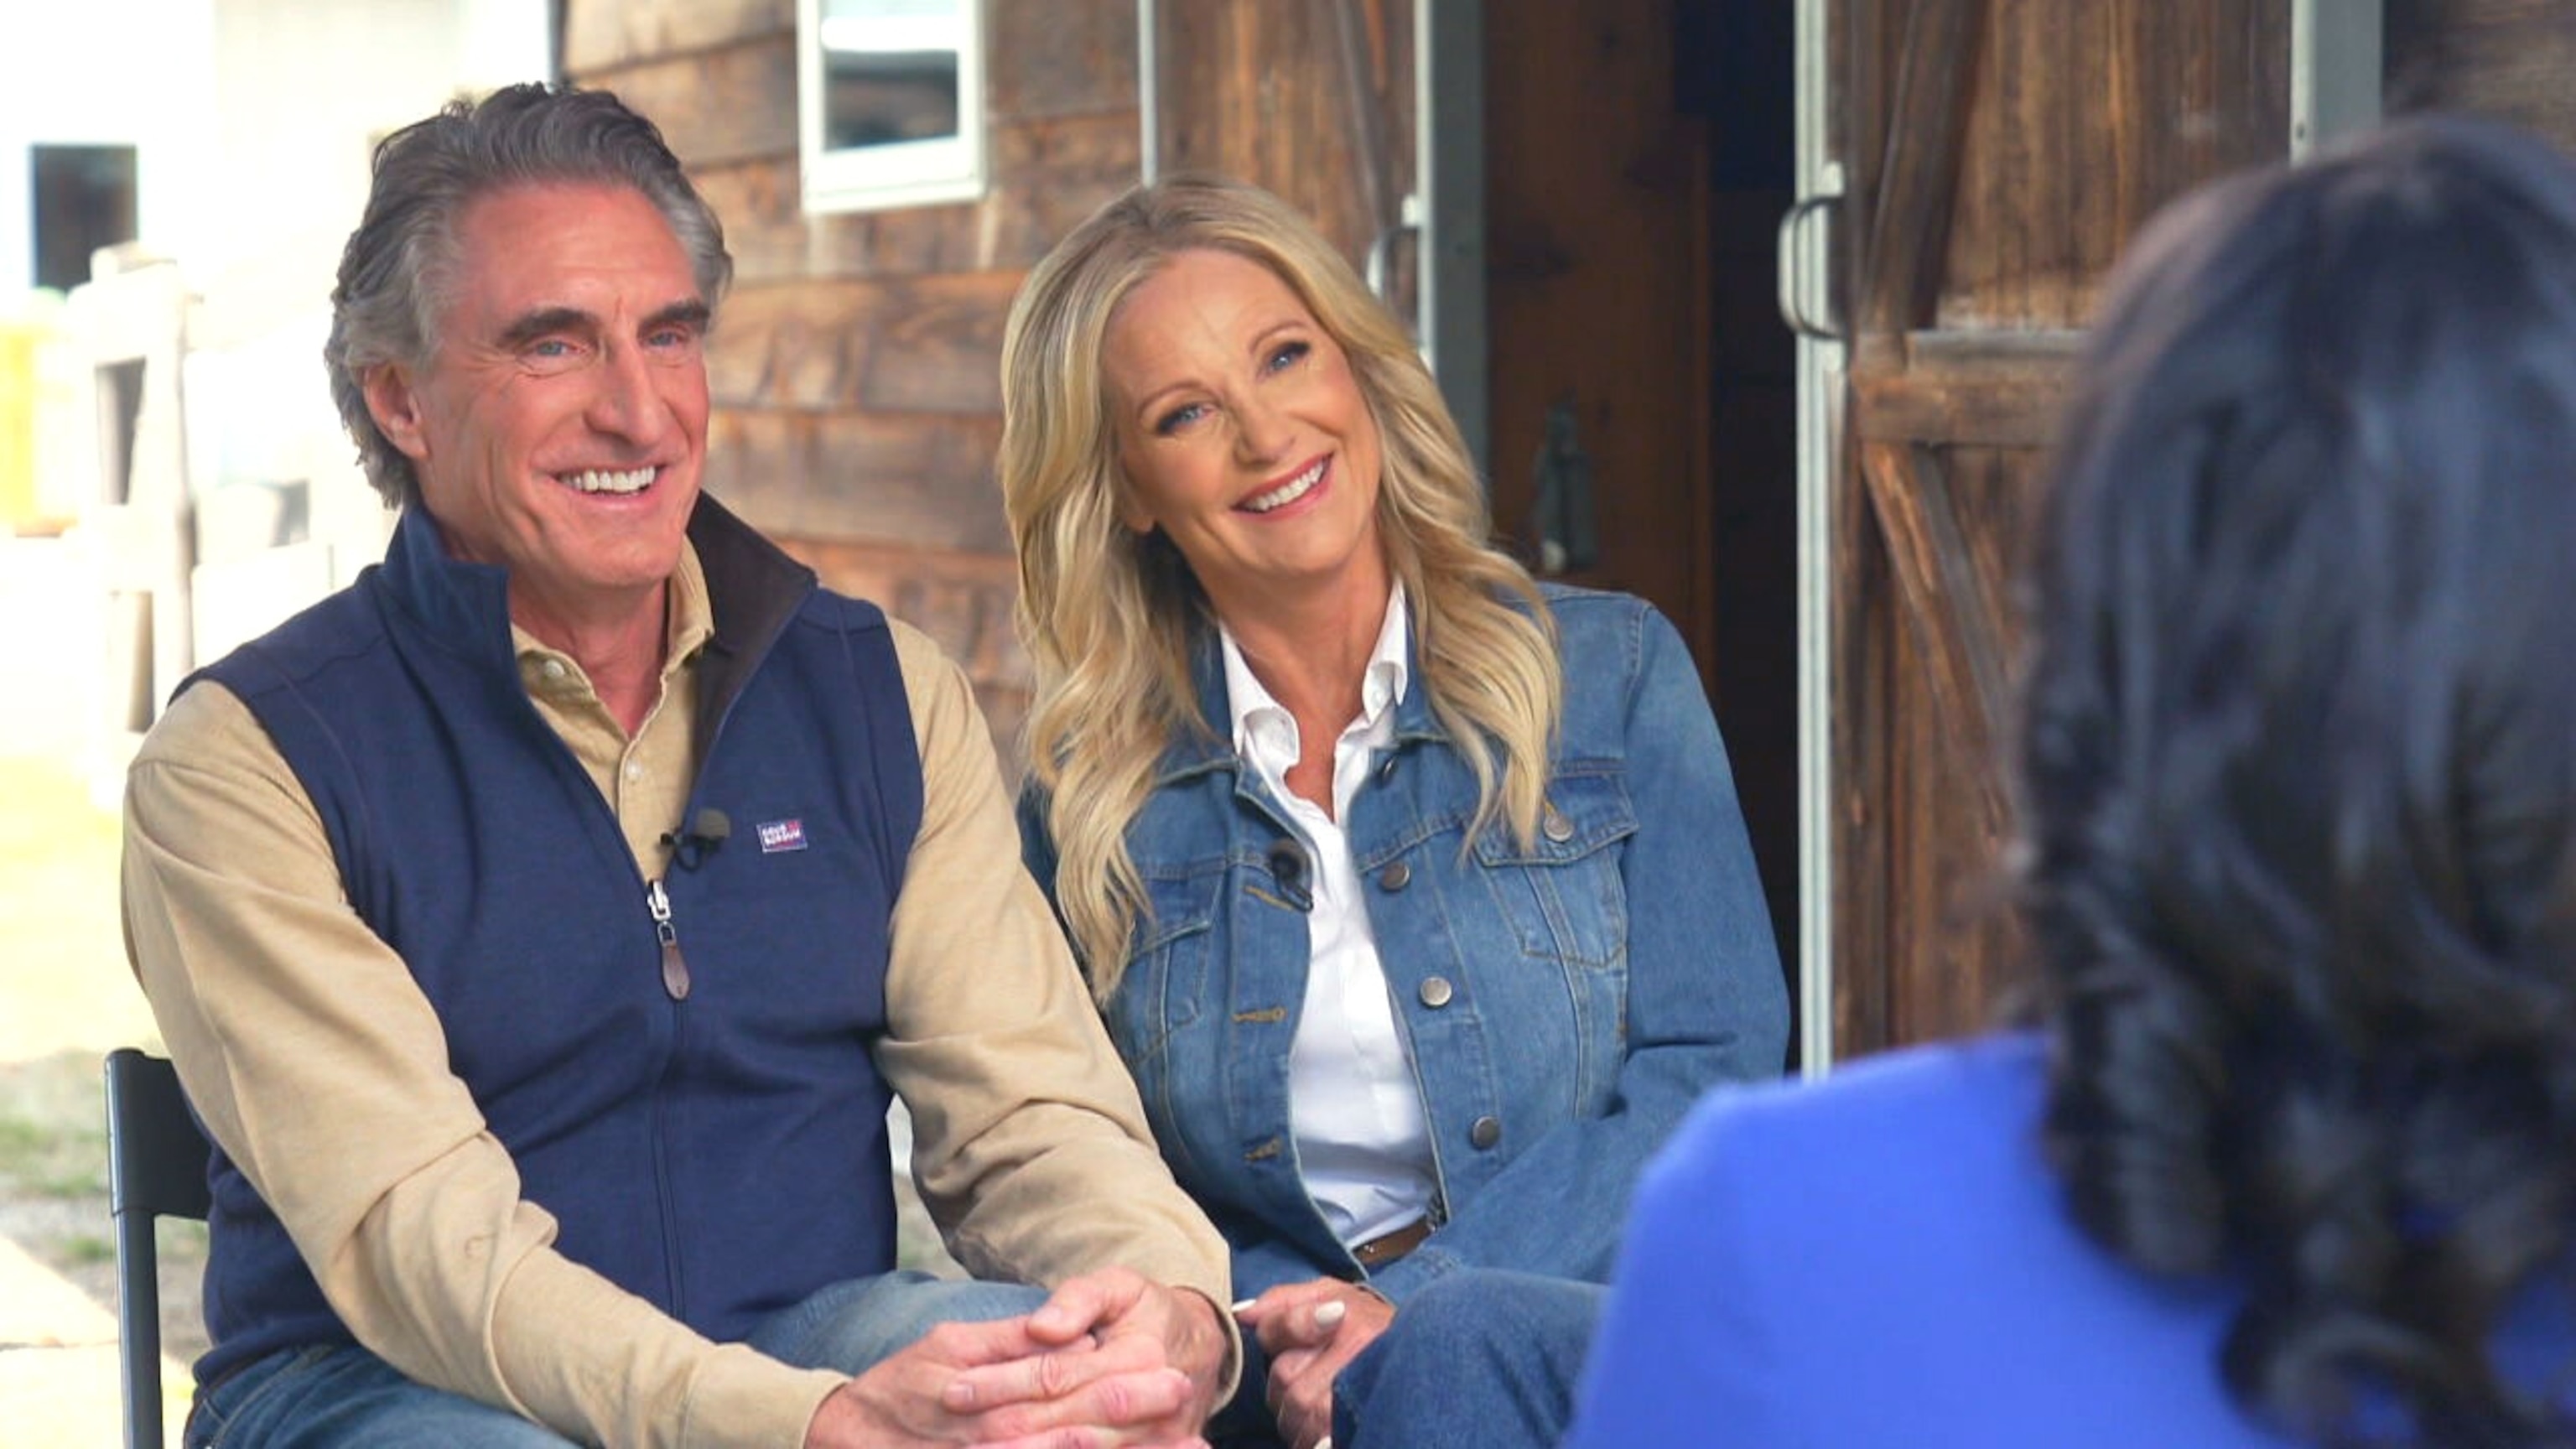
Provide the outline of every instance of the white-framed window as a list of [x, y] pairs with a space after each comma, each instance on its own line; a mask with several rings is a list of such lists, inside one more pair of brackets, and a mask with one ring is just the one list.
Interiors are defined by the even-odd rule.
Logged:
[[871, 210], [973, 199], [983, 194], [985, 183], [982, 0], [798, 0], [800, 168], [804, 209], [810, 212]]

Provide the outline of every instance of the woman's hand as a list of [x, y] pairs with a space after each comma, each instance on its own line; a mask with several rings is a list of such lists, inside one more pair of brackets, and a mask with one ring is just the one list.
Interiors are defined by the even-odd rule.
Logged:
[[1271, 1359], [1265, 1398], [1290, 1449], [1313, 1449], [1329, 1439], [1332, 1427], [1333, 1383], [1342, 1369], [1390, 1325], [1395, 1309], [1386, 1299], [1356, 1284], [1325, 1278], [1276, 1286], [1235, 1311], [1239, 1324], [1254, 1334]]

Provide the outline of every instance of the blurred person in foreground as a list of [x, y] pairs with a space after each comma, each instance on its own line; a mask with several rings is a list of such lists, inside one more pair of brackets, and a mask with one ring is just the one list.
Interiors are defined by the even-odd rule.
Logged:
[[2437, 118], [2401, 123], [2306, 165], [2227, 180], [2179, 202], [2147, 228], [2115, 276], [2053, 461], [2029, 606], [2034, 634], [2019, 736], [2020, 880], [2037, 958], [2029, 1029], [1856, 1063], [1827, 1084], [1708, 1103], [1649, 1171], [1586, 1385], [1574, 1448], [1730, 1442], [1795, 1449], [2394, 1445], [2471, 1449], [2576, 1444], [2570, 1229], [2576, 1222], [2576, 639], [2565, 596], [2576, 545], [2576, 169], [2536, 140], [2489, 123]]
[[[523, 85], [452, 107], [387, 139], [339, 274], [326, 362], [372, 482], [404, 511], [381, 567], [190, 681], [144, 744], [129, 779], [126, 920], [131, 954], [189, 1095], [215, 1142], [205, 1355], [191, 1445], [647, 1445], [1186, 1444], [1231, 1382], [1223, 1244], [1166, 1172], [1043, 899], [1016, 866], [1011, 807], [965, 677], [920, 634], [839, 596], [699, 491], [710, 408], [703, 349], [731, 269], [719, 226], [651, 125], [608, 94]], [[887, 1108], [900, 1095], [913, 1112], [913, 1171], [954, 1252], [991, 1284], [896, 1272]]]
[[1786, 1046], [1784, 985], [1723, 745], [1693, 664], [1673, 626], [1636, 597], [1538, 585], [1491, 542], [1481, 482], [1418, 352], [1344, 259], [1291, 207], [1252, 186], [1176, 176], [1114, 199], [1034, 268], [1006, 324], [1001, 475], [1021, 572], [1023, 630], [1038, 671], [1022, 817], [1028, 860], [1064, 920], [1175, 1174], [1225, 1232], [1254, 1349], [1241, 1393], [1213, 1434], [1351, 1449], [1550, 1445], [1560, 1436], [1635, 1175], [1698, 1095], [1718, 1083], [1776, 1076]]

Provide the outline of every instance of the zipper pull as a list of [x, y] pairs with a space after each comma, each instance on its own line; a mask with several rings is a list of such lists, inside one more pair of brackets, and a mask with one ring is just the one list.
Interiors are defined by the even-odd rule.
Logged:
[[661, 880], [657, 878], [648, 884], [647, 903], [661, 951], [661, 973], [666, 992], [673, 1001], [683, 1001], [689, 996], [691, 988], [690, 975], [678, 943], [669, 901]]

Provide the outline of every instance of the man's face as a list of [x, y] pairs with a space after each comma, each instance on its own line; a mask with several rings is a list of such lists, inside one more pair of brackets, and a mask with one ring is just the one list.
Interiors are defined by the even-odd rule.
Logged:
[[422, 500], [453, 557], [507, 567], [513, 619], [560, 648], [577, 632], [659, 611], [661, 587], [674, 570], [699, 485], [709, 410], [702, 346], [709, 315], [685, 251], [652, 203], [630, 187], [535, 182], [479, 197], [458, 218], [458, 265], [434, 353], [418, 371], [391, 364], [371, 372], [365, 391], [378, 424], [415, 466]]

